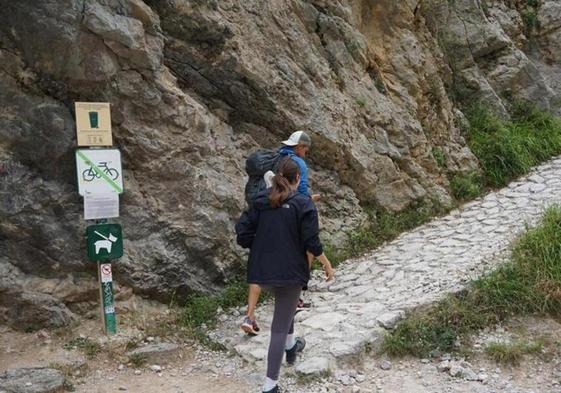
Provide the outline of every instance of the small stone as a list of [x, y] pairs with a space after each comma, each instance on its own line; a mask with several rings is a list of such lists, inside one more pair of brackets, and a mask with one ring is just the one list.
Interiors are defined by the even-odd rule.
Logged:
[[351, 385], [353, 381], [351, 377], [348, 375], [342, 374], [344, 375], [339, 376], [338, 379], [342, 384], [346, 386]]
[[430, 363], [430, 360], [425, 358], [424, 358], [419, 361], [423, 364], [427, 364]]
[[449, 368], [449, 372], [450, 376], [454, 377], [458, 377], [462, 375], [463, 369], [462, 367], [454, 364]]
[[386, 371], [391, 369], [392, 365], [390, 364], [392, 363], [386, 360], [384, 360], [380, 362], [379, 366], [382, 370], [386, 370]]
[[464, 369], [463, 376], [464, 379], [468, 381], [478, 381], [478, 374], [477, 374], [473, 371], [469, 369]]
[[440, 350], [436, 349], [433, 349], [429, 354], [430, 357], [433, 358], [440, 358], [442, 356], [442, 352]]
[[155, 340], [154, 337], [153, 337], [150, 336], [146, 338], [146, 341], [149, 342], [153, 342]]
[[322, 357], [314, 357], [302, 362], [298, 363], [296, 367], [296, 371], [301, 374], [306, 375], [321, 374], [326, 373], [330, 371], [330, 364], [329, 359]]
[[151, 362], [162, 362], [168, 360], [170, 355], [176, 352], [180, 349], [179, 345], [172, 343], [161, 343], [157, 344], [155, 343], [153, 344], [149, 344], [143, 347], [137, 348], [133, 350], [126, 353], [125, 355], [130, 358], [136, 356], [141, 356], [145, 358]]
[[393, 329], [398, 322], [405, 316], [404, 312], [400, 310], [396, 311], [385, 313], [381, 315], [377, 318], [377, 320], [380, 325], [381, 326], [386, 329]]
[[28, 382], [24, 385], [27, 387], [29, 387], [33, 385], [31, 382]]
[[134, 373], [136, 375], [140, 375], [143, 373], [139, 370], [135, 370]]
[[119, 372], [120, 371], [123, 371], [125, 369], [125, 365], [124, 364], [120, 364], [118, 367]]
[[450, 367], [450, 362], [449, 360], [445, 360], [445, 361], [440, 362], [437, 367], [437, 370], [440, 372], [444, 372], [449, 371], [451, 366]]
[[160, 372], [162, 371], [162, 367], [158, 365], [154, 365], [150, 366], [150, 368], [151, 370], [156, 372]]
[[117, 389], [120, 391], [126, 391], [128, 390], [127, 387], [123, 386], [121, 386]]

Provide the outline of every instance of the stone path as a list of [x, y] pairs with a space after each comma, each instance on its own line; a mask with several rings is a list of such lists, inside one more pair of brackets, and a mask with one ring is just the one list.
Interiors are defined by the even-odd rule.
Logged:
[[[363, 258], [347, 261], [338, 268], [335, 282], [323, 283], [318, 271], [311, 283], [307, 298], [313, 302], [313, 309], [297, 314], [296, 333], [306, 337], [308, 345], [296, 370], [304, 374], [319, 373], [360, 363], [366, 347], [379, 345], [385, 332], [403, 317], [405, 311], [420, 305], [430, 304], [447, 293], [458, 290], [485, 271], [494, 267], [508, 256], [509, 246], [517, 235], [524, 230], [526, 224], [535, 225], [546, 206], [561, 202], [561, 157], [536, 168], [528, 175], [512, 183], [508, 187], [468, 203], [444, 217], [435, 220], [399, 237]], [[238, 328], [242, 309], [223, 315], [219, 327], [210, 335], [250, 362], [257, 363], [264, 362], [269, 338], [268, 334], [272, 313], [272, 304], [258, 308], [258, 319], [265, 333], [253, 338], [245, 337]]]

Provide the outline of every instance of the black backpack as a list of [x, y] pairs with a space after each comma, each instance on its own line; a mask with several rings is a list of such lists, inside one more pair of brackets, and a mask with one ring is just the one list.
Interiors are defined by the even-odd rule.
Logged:
[[245, 188], [245, 198], [247, 203], [251, 205], [257, 196], [258, 193], [266, 189], [266, 185], [263, 175], [270, 170], [275, 172], [283, 155], [275, 150], [260, 149], [250, 154], [246, 161], [245, 168], [249, 178]]

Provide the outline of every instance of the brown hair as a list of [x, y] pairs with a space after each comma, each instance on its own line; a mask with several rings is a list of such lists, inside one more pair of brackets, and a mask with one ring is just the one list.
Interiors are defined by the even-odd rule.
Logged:
[[287, 156], [288, 157], [283, 158], [280, 163], [276, 173], [272, 180], [273, 184], [272, 189], [269, 195], [270, 205], [275, 208], [281, 207], [282, 202], [291, 194], [291, 188], [297, 181], [300, 171], [296, 162]]

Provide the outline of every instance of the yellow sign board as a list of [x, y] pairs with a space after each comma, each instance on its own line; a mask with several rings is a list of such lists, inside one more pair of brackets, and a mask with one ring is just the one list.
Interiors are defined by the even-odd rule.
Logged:
[[75, 104], [78, 146], [112, 146], [112, 137], [111, 124], [110, 107], [110, 103], [99, 103], [77, 102]]

